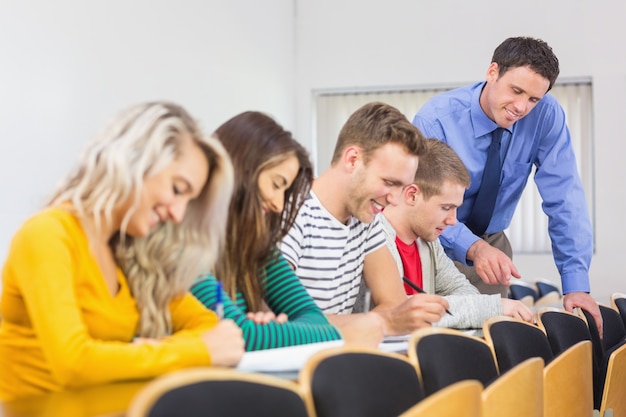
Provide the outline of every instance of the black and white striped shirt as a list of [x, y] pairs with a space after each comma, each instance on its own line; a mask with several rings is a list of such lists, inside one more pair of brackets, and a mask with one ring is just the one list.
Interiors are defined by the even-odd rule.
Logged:
[[322, 311], [327, 314], [347, 314], [351, 313], [359, 291], [365, 256], [385, 245], [385, 236], [379, 220], [366, 224], [353, 217], [347, 225], [343, 224], [327, 211], [312, 191], [300, 210], [294, 225], [281, 244], [281, 250], [285, 258], [294, 266], [296, 274]]

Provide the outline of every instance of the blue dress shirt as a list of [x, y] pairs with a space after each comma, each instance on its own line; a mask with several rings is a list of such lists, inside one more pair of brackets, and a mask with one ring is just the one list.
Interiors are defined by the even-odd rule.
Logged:
[[[493, 233], [505, 230], [509, 225], [524, 188], [534, 165], [535, 169], [534, 178], [543, 201], [542, 207], [549, 220], [548, 230], [552, 243], [554, 260], [561, 276], [563, 292], [590, 292], [588, 272], [593, 250], [593, 235], [585, 198], [563, 110], [554, 97], [547, 93], [530, 113], [512, 125], [504, 134], [501, 148], [503, 165], [499, 191], [493, 215], [486, 232]], [[470, 172], [472, 186], [465, 192], [463, 205], [458, 209], [458, 224], [448, 227], [441, 236], [441, 241], [451, 259], [466, 263], [466, 253], [470, 246], [479, 239], [463, 224], [469, 215], [479, 188], [490, 142], [490, 134], [497, 126], [480, 108], [479, 99], [485, 81], [473, 85], [456, 89], [437, 95], [424, 104], [413, 119], [413, 124], [419, 128], [426, 137], [434, 137], [447, 143], [456, 151]]]

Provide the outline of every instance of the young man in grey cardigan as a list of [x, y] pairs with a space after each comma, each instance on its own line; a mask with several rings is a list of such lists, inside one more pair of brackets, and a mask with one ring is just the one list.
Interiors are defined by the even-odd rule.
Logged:
[[[452, 315], [444, 315], [436, 326], [460, 328], [480, 328], [486, 318], [496, 315], [505, 315], [531, 322], [533, 318], [531, 310], [520, 301], [502, 298], [500, 294], [481, 294], [455, 266], [453, 262], [445, 253], [443, 247], [439, 241], [439, 236], [447, 226], [456, 224], [456, 208], [462, 204], [464, 192], [470, 186], [470, 178], [467, 170], [458, 156], [446, 143], [433, 139], [429, 139], [426, 153], [420, 160], [414, 183], [405, 187], [397, 206], [389, 206], [379, 215], [385, 232], [387, 244], [402, 275], [429, 293], [435, 293], [445, 297], [448, 301]], [[408, 295], [414, 294], [415, 290], [410, 285], [404, 284]]]

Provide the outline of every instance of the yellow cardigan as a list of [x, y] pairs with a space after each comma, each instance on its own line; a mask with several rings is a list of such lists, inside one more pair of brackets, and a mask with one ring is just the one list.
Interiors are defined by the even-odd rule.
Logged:
[[14, 237], [2, 273], [2, 292], [0, 302], [0, 400], [7, 400], [52, 391], [114, 381], [149, 378], [183, 367], [210, 365], [211, 360], [206, 347], [198, 335], [216, 325], [217, 317], [189, 294], [175, 300], [170, 304], [174, 333], [157, 344], [132, 344], [139, 321], [139, 313], [123, 273], [118, 268], [119, 291], [114, 297], [110, 294], [95, 258], [91, 254], [88, 241], [79, 221], [67, 211], [60, 208], [49, 208], [27, 220]]

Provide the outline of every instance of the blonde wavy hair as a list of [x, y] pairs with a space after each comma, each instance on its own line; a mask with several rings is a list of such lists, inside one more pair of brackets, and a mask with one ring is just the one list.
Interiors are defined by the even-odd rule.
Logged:
[[[50, 205], [71, 203], [73, 212], [80, 218], [90, 215], [94, 217], [97, 228], [110, 219], [115, 208], [132, 196], [135, 202], [123, 218], [121, 229], [109, 242], [118, 264], [124, 272], [140, 312], [138, 335], [142, 337], [163, 337], [173, 332], [169, 306], [172, 299], [185, 293], [198, 276], [211, 272], [224, 242], [227, 212], [233, 187], [233, 169], [228, 155], [219, 141], [202, 133], [197, 123], [181, 106], [167, 102], [152, 102], [134, 106], [120, 113], [102, 134], [85, 149], [76, 168], [60, 186], [50, 201]], [[136, 238], [125, 234], [125, 228], [138, 203], [144, 179], [162, 170], [179, 155], [181, 142], [188, 134], [205, 154], [209, 165], [208, 178], [199, 196], [188, 204], [185, 216], [179, 224], [168, 222], [162, 223], [146, 237]]]

